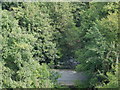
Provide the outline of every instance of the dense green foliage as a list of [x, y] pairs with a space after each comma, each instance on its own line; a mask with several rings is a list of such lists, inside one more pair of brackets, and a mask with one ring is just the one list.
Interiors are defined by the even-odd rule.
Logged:
[[19, 87], [19, 88], [21, 87], [26, 88], [24, 87], [34, 88], [38, 88], [45, 87], [45, 88], [49, 87], [53, 87], [53, 84], [49, 78], [50, 77], [50, 73], [46, 65], [40, 65], [38, 61], [34, 60], [33, 57], [32, 51], [34, 47], [33, 46], [36, 40], [37, 40], [33, 35], [28, 33], [23, 29], [20, 28], [18, 24], [18, 20], [17, 20], [12, 16], [11, 12], [9, 12], [5, 10], [3, 10], [2, 13], [2, 31], [1, 33], [3, 38], [2, 59], [3, 59], [1, 63], [2, 63], [3, 67], [2, 65], [2, 87], [5, 88], [3, 87], [9, 88], [13, 87], [14, 88]]
[[103, 88], [118, 88], [118, 73], [119, 73], [118, 69], [120, 50], [119, 36], [120, 34], [119, 30], [118, 17], [118, 3], [112, 2], [114, 3], [103, 2], [105, 3], [78, 2], [80, 3], [60, 2], [56, 3], [56, 2], [51, 3], [45, 2], [46, 3], [39, 2], [25, 3], [21, 2], [15, 3], [11, 2], [11, 3], [4, 2], [0, 11], [2, 13], [0, 35], [0, 87], [3, 88], [53, 88], [57, 86], [56, 79], [60, 76], [53, 72], [51, 72], [49, 66], [53, 68], [61, 62], [64, 62], [64, 64], [72, 57], [79, 63], [76, 67], [77, 72], [86, 72], [88, 76], [87, 81], [80, 83], [79, 81], [77, 87], [88, 88], [92, 87]]
[[[80, 26], [81, 30], [85, 30], [80, 33], [85, 35], [80, 38], [81, 39], [83, 39], [80, 41], [84, 41], [83, 42], [79, 44], [83, 47], [81, 48], [76, 51], [76, 55], [78, 59], [81, 63], [81, 64], [77, 66], [77, 69], [81, 71], [85, 71], [87, 70], [90, 74], [91, 72], [89, 83], [90, 81], [89, 86], [91, 87], [95, 86], [100, 83], [103, 82], [103, 83], [107, 83], [110, 81], [105, 77], [109, 76], [107, 72], [112, 72], [114, 71], [111, 66], [114, 65], [112, 66], [116, 67], [114, 66], [118, 64], [119, 53], [119, 49], [118, 36], [117, 37], [118, 31], [118, 18], [117, 14], [118, 12], [116, 8], [118, 7], [117, 5], [113, 5], [113, 3], [93, 3], [94, 4], [90, 4], [90, 8], [85, 12], [81, 14], [84, 21], [83, 22], [84, 24]], [[105, 16], [97, 12], [103, 12], [107, 13]], [[113, 9], [113, 11], [112, 11], [108, 9], [112, 7]], [[88, 14], [86, 17], [86, 13], [90, 13], [88, 17]], [[102, 75], [99, 73], [103, 73]], [[118, 69], [117, 66], [116, 68]], [[103, 7], [100, 7], [101, 6]], [[88, 19], [85, 19], [86, 18]]]

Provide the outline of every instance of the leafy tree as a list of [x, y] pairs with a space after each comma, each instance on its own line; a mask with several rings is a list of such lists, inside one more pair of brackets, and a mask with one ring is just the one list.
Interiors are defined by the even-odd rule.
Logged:
[[0, 63], [2, 66], [0, 77], [2, 76], [2, 88], [49, 88], [55, 86], [49, 78], [51, 73], [50, 74], [49, 70], [46, 65], [40, 65], [37, 60], [36, 62], [33, 58], [33, 55], [32, 50], [34, 47], [32, 46], [35, 42], [38, 39], [31, 34], [30, 34], [25, 30], [20, 28], [17, 20], [13, 17], [12, 12], [10, 12], [6, 10], [2, 10], [2, 22], [1, 37], [3, 37], [3, 40], [4, 44], [2, 44], [2, 60], [0, 60]]
[[105, 84], [107, 83], [103, 83], [95, 87], [98, 88], [119, 88], [119, 87], [118, 83], [119, 85], [118, 77], [118, 68], [116, 67], [117, 65], [115, 67], [113, 66], [114, 71], [115, 69], [115, 73], [109, 72], [107, 72], [107, 78], [109, 81], [109, 83]]
[[58, 56], [57, 57], [57, 52], [58, 52], [56, 48], [56, 43], [52, 40], [54, 40], [53, 35], [53, 29], [50, 25], [51, 19], [50, 21], [49, 16], [47, 12], [48, 11], [46, 5], [45, 7], [45, 3], [22, 3], [22, 5], [12, 6], [12, 4], [10, 8], [12, 9], [16, 19], [17, 19], [19, 23], [18, 23], [20, 27], [25, 29], [28, 33], [32, 34], [35, 38], [37, 38], [36, 42], [34, 44], [34, 51], [33, 49], [34, 57], [35, 59], [41, 62], [45, 62], [49, 63], [52, 59], [54, 61]]
[[[69, 58], [72, 54], [72, 50], [73, 50], [70, 44], [71, 43], [72, 45], [72, 40], [71, 41], [67, 38], [71, 38], [70, 37], [72, 34], [73, 32], [74, 34], [75, 25], [73, 21], [73, 17], [71, 11], [70, 3], [66, 2], [67, 3], [58, 2], [56, 3], [47, 3], [47, 7], [49, 8], [49, 13], [51, 20], [52, 20], [51, 25], [54, 29], [54, 39], [57, 44], [57, 47], [59, 51], [59, 56], [62, 58], [60, 58], [61, 60], [60, 61], [64, 61], [62, 60], [67, 61], [68, 59], [66, 58]], [[75, 36], [75, 35], [71, 37], [73, 37], [72, 39], [74, 39]], [[59, 62], [59, 61], [56, 61], [56, 63]], [[70, 33], [71, 35], [69, 35]], [[71, 32], [72, 30], [72, 33]]]
[[[114, 3], [91, 3], [89, 9], [81, 12], [82, 19], [81, 28], [80, 26], [81, 31], [80, 38], [80, 42], [81, 48], [76, 51], [76, 56], [81, 64], [77, 66], [78, 71], [87, 71], [90, 73], [92, 73], [92, 75], [89, 75], [91, 79], [89, 79], [90, 84], [86, 87], [92, 87], [96, 86], [97, 83], [103, 83], [101, 82], [108, 83], [109, 81], [107, 78], [108, 72], [112, 72], [112, 70], [114, 71], [111, 66], [112, 64], [116, 65], [114, 64], [118, 63], [119, 53], [118, 48], [119, 48], [117, 35], [118, 31], [117, 11], [117, 9], [112, 9], [112, 14], [111, 11], [108, 7], [113, 7]], [[99, 75], [98, 71], [102, 72], [103, 75]], [[97, 7], [101, 5], [104, 5], [101, 7]], [[100, 14], [103, 13], [105, 13], [102, 15]], [[118, 7], [116, 6], [118, 5], [114, 6], [114, 7]], [[99, 13], [100, 11], [101, 13]]]

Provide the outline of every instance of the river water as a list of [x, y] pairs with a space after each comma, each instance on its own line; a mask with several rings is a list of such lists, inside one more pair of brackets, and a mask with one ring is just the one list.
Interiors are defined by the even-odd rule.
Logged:
[[58, 72], [61, 76], [61, 77], [57, 79], [57, 80], [60, 85], [70, 85], [68, 86], [73, 85], [74, 85], [76, 81], [80, 82], [86, 80], [85, 74], [82, 72], [77, 72], [73, 70], [67, 69], [52, 69], [53, 71]]

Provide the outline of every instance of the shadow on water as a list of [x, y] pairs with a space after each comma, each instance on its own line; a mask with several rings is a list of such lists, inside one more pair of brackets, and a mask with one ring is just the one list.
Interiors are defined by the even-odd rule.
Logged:
[[75, 70], [67, 69], [51, 69], [51, 70], [56, 72], [60, 74], [62, 76], [57, 79], [58, 84], [60, 84], [62, 86], [66, 86], [71, 88], [75, 87], [75, 83], [76, 81], [79, 82], [86, 80], [85, 74], [82, 72], [76, 72]]

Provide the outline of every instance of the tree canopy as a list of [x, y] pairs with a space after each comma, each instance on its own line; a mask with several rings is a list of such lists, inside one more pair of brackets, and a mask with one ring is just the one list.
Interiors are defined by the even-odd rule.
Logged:
[[[59, 76], [57, 73], [51, 71], [51, 68], [55, 68], [58, 64], [63, 65], [63, 67], [67, 66], [70, 58], [72, 58], [78, 63], [74, 69], [79, 72], [85, 72], [88, 76], [87, 81], [83, 82], [79, 82], [75, 87], [86, 88], [118, 88], [118, 79], [119, 79], [118, 75], [119, 71], [120, 47], [119, 39], [120, 35], [119, 28], [119, 18], [118, 20], [119, 12], [119, 2], [50, 2], [2, 2], [0, 11], [2, 16], [0, 20], [1, 20], [0, 34], [0, 88], [52, 88], [59, 87], [56, 81]], [[72, 66], [70, 68], [74, 68]]]

